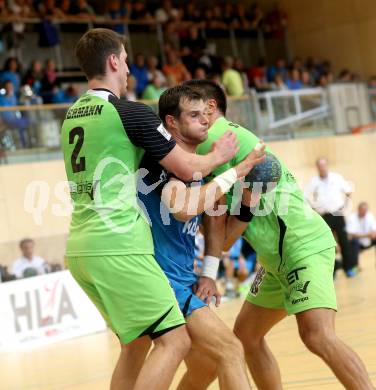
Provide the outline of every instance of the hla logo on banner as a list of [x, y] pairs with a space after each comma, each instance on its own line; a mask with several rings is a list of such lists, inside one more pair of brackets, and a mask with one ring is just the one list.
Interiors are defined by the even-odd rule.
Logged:
[[9, 302], [12, 310], [14, 321], [14, 329], [16, 333], [31, 331], [62, 323], [65, 318], [76, 319], [78, 318], [66, 288], [63, 281], [59, 279], [44, 284], [39, 287], [17, 293], [13, 293], [9, 294]]

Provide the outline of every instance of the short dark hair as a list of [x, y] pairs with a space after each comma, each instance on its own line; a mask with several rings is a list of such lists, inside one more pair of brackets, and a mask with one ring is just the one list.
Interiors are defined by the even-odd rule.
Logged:
[[19, 247], [22, 249], [23, 246], [28, 243], [34, 243], [34, 240], [30, 238], [26, 238], [22, 239], [19, 243]]
[[214, 82], [209, 80], [199, 79], [195, 79], [184, 82], [184, 84], [194, 89], [199, 91], [203, 96], [205, 100], [213, 99], [216, 101], [218, 109], [220, 110], [223, 115], [226, 115], [227, 107], [227, 101], [226, 96], [222, 88], [218, 84]]
[[190, 87], [190, 86], [182, 84], [168, 89], [160, 96], [158, 108], [159, 108], [159, 115], [164, 125], [166, 126], [166, 122], [165, 119], [167, 115], [171, 115], [176, 118], [180, 118], [181, 110], [180, 104], [183, 99], [190, 101], [195, 100], [204, 100], [203, 94], [199, 91]]
[[111, 30], [103, 28], [95, 28], [87, 31], [79, 40], [75, 48], [75, 54], [81, 68], [89, 80], [97, 76], [104, 76], [106, 72], [106, 61], [109, 55], [114, 54], [118, 57], [120, 56], [121, 50], [124, 45], [123, 37]]

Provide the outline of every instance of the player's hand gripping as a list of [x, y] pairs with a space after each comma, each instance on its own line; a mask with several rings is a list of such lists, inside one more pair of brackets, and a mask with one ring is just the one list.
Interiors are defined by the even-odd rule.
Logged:
[[246, 158], [237, 165], [234, 167], [237, 173], [238, 178], [244, 177], [245, 176], [251, 171], [253, 167], [259, 164], [264, 161], [265, 157], [265, 148], [266, 146], [263, 141], [260, 141], [258, 145], [250, 152]]
[[227, 162], [232, 159], [239, 150], [238, 145], [238, 141], [235, 133], [230, 131], [226, 131], [224, 135], [220, 139], [213, 143], [212, 148], [212, 152], [215, 157], [215, 161], [217, 165], [221, 165]]
[[219, 304], [220, 306], [221, 296], [217, 289], [216, 282], [212, 279], [208, 277], [201, 276], [198, 281], [196, 285], [194, 286], [193, 290], [198, 297], [206, 303], [209, 304], [214, 296], [216, 301], [215, 304], [218, 308]]

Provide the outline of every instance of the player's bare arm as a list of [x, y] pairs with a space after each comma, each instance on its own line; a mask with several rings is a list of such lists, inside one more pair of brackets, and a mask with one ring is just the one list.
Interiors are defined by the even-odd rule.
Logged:
[[181, 221], [186, 221], [212, 208], [215, 204], [230, 188], [238, 179], [247, 175], [254, 166], [260, 163], [264, 160], [264, 152], [265, 146], [263, 145], [261, 149], [257, 151], [253, 150], [241, 163], [225, 172], [205, 185], [200, 185], [187, 187], [183, 181], [173, 178], [164, 186], [162, 193], [162, 200], [173, 214], [175, 218]]
[[206, 155], [201, 156], [186, 151], [178, 145], [173, 148], [169, 154], [158, 162], [167, 170], [184, 181], [191, 181], [195, 173], [200, 173], [204, 177], [208, 175], [214, 169], [232, 159], [238, 151], [238, 142], [235, 134], [230, 131], [228, 131], [216, 142], [213, 145], [211, 152]]

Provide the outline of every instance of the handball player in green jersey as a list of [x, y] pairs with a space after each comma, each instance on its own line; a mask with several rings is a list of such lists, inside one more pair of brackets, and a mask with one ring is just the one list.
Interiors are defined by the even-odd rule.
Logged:
[[[263, 174], [267, 183], [268, 172], [264, 171], [259, 177], [261, 198], [257, 207], [250, 207], [252, 196], [249, 190], [235, 191], [227, 196], [227, 202], [232, 208], [232, 214], [225, 225], [226, 216], [211, 218], [213, 227], [209, 230], [212, 255], [219, 256], [222, 248], [228, 249], [241, 233], [251, 244], [257, 253], [261, 268], [252, 285], [248, 296], [237, 318], [234, 330], [244, 346], [248, 366], [259, 389], [283, 389], [278, 365], [264, 338], [271, 328], [287, 315], [295, 315], [302, 340], [310, 351], [323, 359], [346, 389], [373, 389], [364, 365], [358, 356], [336, 336], [335, 330], [336, 298], [333, 280], [333, 271], [335, 260], [335, 241], [329, 228], [322, 218], [305, 202], [304, 197], [293, 176], [283, 163], [279, 161], [280, 176], [277, 181], [271, 184], [270, 191], [261, 194], [261, 187], [265, 186]], [[198, 153], [204, 154], [208, 152], [212, 143], [216, 141], [229, 128], [237, 135], [240, 146], [240, 150], [230, 162], [214, 170], [212, 175], [216, 176], [243, 159], [259, 142], [258, 137], [250, 131], [226, 119], [226, 96], [219, 85], [205, 80], [194, 80], [184, 83], [201, 92], [206, 99], [208, 116], [210, 124], [208, 139], [197, 148]], [[257, 183], [251, 183], [252, 189], [257, 189]], [[272, 182], [273, 173], [269, 172]], [[273, 155], [267, 147], [266, 151]]]
[[[83, 35], [76, 46], [76, 55], [79, 63], [88, 80], [88, 89], [68, 111], [62, 127], [61, 140], [67, 177], [74, 206], [66, 250], [66, 264], [73, 276], [99, 310], [122, 344], [136, 343], [145, 334], [154, 340], [154, 347], [141, 368], [133, 389], [143, 390], [168, 388], [178, 366], [190, 348], [190, 341], [183, 316], [167, 279], [155, 260], [152, 236], [146, 218], [137, 203], [136, 186], [137, 171], [144, 153], [175, 175], [185, 180], [190, 180], [195, 172], [200, 172], [204, 175], [233, 157], [237, 149], [235, 136], [228, 132], [207, 156], [199, 156], [185, 151], [179, 147], [150, 108], [143, 104], [122, 99], [126, 92], [128, 70], [126, 53], [121, 37], [109, 29], [91, 29]], [[111, 389], [123, 388], [123, 373], [118, 364], [112, 378]]]

